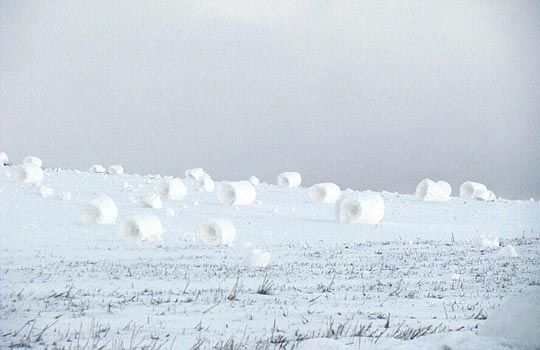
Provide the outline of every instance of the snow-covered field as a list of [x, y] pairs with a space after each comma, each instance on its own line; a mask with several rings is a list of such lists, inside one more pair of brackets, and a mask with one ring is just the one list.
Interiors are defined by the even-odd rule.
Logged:
[[[385, 215], [377, 225], [343, 224], [336, 219], [333, 204], [310, 202], [307, 188], [288, 188], [265, 184], [256, 185], [257, 199], [253, 205], [235, 206], [220, 203], [215, 192], [195, 191], [191, 183], [181, 201], [164, 199], [162, 209], [140, 204], [163, 180], [158, 176], [120, 175], [69, 170], [45, 170], [44, 181], [38, 186], [13, 181], [8, 167], [0, 169], [0, 348], [17, 347], [80, 348], [263, 349], [529, 349], [540, 348], [540, 297], [540, 202], [499, 200], [489, 202], [453, 197], [448, 202], [429, 203], [410, 195], [383, 192]], [[163, 227], [162, 241], [134, 243], [122, 237], [120, 225], [128, 216], [149, 214], [160, 217]], [[85, 204], [102, 193], [112, 198], [119, 210], [115, 225], [81, 225], [80, 213]], [[229, 219], [236, 228], [236, 239], [228, 246], [206, 246], [194, 238], [200, 224], [216, 219]], [[246, 255], [253, 247], [272, 254], [267, 268], [250, 267], [245, 264]], [[486, 248], [495, 236], [503, 247]], [[512, 256], [509, 245], [514, 246], [518, 256]]]

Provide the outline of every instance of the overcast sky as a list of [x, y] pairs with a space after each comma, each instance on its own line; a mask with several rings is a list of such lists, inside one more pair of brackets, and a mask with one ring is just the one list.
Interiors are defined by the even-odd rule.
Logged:
[[233, 2], [123, 1], [0, 1], [0, 151], [6, 151], [15, 163], [31, 153], [41, 157], [48, 167], [85, 168], [94, 163], [121, 163], [128, 173], [183, 175], [185, 168], [203, 167], [217, 179], [244, 179], [254, 174], [271, 183], [280, 171], [301, 171], [306, 185], [330, 180], [346, 188], [411, 192], [423, 177], [448, 180], [456, 189], [464, 179], [483, 182], [498, 195], [510, 198], [540, 197], [540, 1], [353, 1], [277, 2], [237, 1]]

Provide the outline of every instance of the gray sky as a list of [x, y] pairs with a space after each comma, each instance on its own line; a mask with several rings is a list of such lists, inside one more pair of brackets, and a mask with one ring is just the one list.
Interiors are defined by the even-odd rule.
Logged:
[[411, 192], [423, 177], [448, 180], [456, 189], [464, 179], [485, 182], [496, 194], [511, 198], [540, 197], [540, 1], [404, 1], [236, 2], [32, 1], [0, 1], [0, 150], [6, 151], [16, 163], [29, 154], [40, 156], [48, 167], [85, 168], [94, 163], [123, 163], [127, 172], [181, 175], [189, 167], [203, 167], [217, 179], [243, 179], [253, 174], [274, 183], [276, 174], [286, 170], [299, 170], [306, 185], [329, 180], [350, 188]]

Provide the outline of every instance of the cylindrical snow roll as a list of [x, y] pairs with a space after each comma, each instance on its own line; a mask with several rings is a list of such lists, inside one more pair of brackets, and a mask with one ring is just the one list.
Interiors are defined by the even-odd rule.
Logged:
[[42, 181], [44, 177], [44, 173], [41, 167], [31, 164], [29, 165], [21, 165], [14, 167], [11, 173], [13, 179], [19, 182], [29, 183], [37, 185]]
[[333, 183], [320, 183], [310, 187], [308, 193], [309, 197], [313, 202], [318, 203], [329, 203], [333, 204], [338, 200], [341, 194], [341, 190], [339, 186]]
[[163, 228], [160, 220], [157, 216], [149, 215], [135, 215], [125, 220], [121, 227], [121, 235], [123, 238], [133, 242], [154, 242], [161, 241], [162, 239]]
[[465, 198], [471, 198], [473, 193], [477, 190], [487, 190], [487, 187], [483, 184], [470, 181], [467, 181], [462, 184], [459, 191], [460, 197]]
[[443, 181], [439, 181], [435, 182], [428, 178], [426, 178], [419, 183], [416, 188], [415, 196], [423, 199], [427, 202], [444, 202], [449, 200], [451, 193], [452, 189], [449, 183]]
[[189, 181], [193, 181], [194, 182], [198, 177], [203, 176], [207, 173], [201, 168], [192, 168], [194, 169], [189, 169], [185, 171], [185, 175], [187, 180]]
[[208, 174], [204, 174], [203, 176], [197, 178], [194, 183], [195, 184], [195, 188], [199, 191], [206, 192], [210, 192], [214, 191], [215, 187], [215, 184], [212, 178]]
[[163, 207], [163, 203], [161, 199], [160, 195], [159, 195], [155, 193], [150, 193], [152, 194], [147, 195], [144, 199], [139, 202], [138, 206], [142, 208], [147, 208], [160, 209]]
[[175, 200], [180, 200], [187, 194], [187, 189], [185, 185], [181, 179], [177, 178], [168, 178], [163, 180], [157, 185], [156, 191], [164, 198]]
[[4, 152], [0, 152], [0, 166], [7, 165], [9, 164], [9, 160], [8, 155]]
[[109, 165], [108, 172], [109, 174], [118, 175], [124, 175], [124, 170], [122, 166], [120, 165], [111, 165], [110, 167]]
[[34, 165], [41, 168], [43, 164], [42, 160], [40, 158], [33, 156], [28, 156], [23, 159], [23, 165]]
[[450, 184], [444, 181], [439, 181], [429, 184], [427, 187], [426, 193], [424, 197], [424, 201], [429, 202], [445, 202], [449, 200], [452, 190]]
[[254, 186], [258, 186], [260, 184], [260, 180], [259, 178], [255, 176], [251, 176], [248, 181]]
[[89, 169], [89, 172], [92, 173], [105, 173], [105, 168], [101, 165], [97, 164], [93, 164]]
[[194, 184], [196, 190], [206, 192], [212, 192], [215, 188], [215, 184], [213, 180], [210, 175], [205, 172], [202, 168], [196, 168], [194, 169], [190, 169], [186, 170], [185, 175], [186, 173], [186, 179], [190, 182]]
[[270, 261], [271, 257], [271, 256], [269, 252], [265, 252], [259, 249], [253, 249], [249, 250], [244, 260], [244, 264], [247, 266], [254, 267], [263, 268], [267, 267]]
[[491, 191], [486, 189], [478, 188], [472, 193], [471, 198], [473, 198], [478, 200], [487, 201], [495, 201], [496, 197], [494, 193]]
[[218, 188], [217, 193], [217, 197], [220, 203], [224, 204], [235, 205], [250, 205], [254, 203], [256, 199], [256, 191], [254, 187], [250, 182], [246, 181], [241, 181], [237, 182], [232, 182], [224, 183]]
[[280, 174], [279, 174], [277, 178], [277, 180], [278, 186], [283, 187], [287, 187], [291, 188], [300, 186], [302, 181], [300, 173], [296, 172], [284, 172]]
[[196, 238], [201, 242], [206, 245], [217, 246], [223, 245], [227, 245], [231, 244], [234, 240], [236, 236], [236, 230], [233, 224], [230, 220], [226, 219], [215, 219], [201, 225], [198, 229], [196, 234]]
[[42, 197], [46, 198], [50, 198], [54, 196], [55, 192], [53, 188], [46, 186], [41, 186], [39, 190], [40, 193]]
[[381, 195], [373, 192], [366, 191], [364, 192], [349, 194], [341, 197], [335, 204], [336, 216], [339, 221], [343, 223], [374, 224], [376, 224], [383, 218], [385, 209], [384, 201]]
[[434, 181], [428, 178], [425, 178], [417, 185], [415, 193], [415, 196], [419, 198], [425, 198], [426, 195], [429, 187], [433, 184], [434, 184]]
[[118, 214], [118, 210], [114, 202], [111, 198], [106, 195], [101, 195], [88, 203], [82, 208], [81, 213], [81, 222], [86, 225], [95, 225], [112, 224], [116, 221]]

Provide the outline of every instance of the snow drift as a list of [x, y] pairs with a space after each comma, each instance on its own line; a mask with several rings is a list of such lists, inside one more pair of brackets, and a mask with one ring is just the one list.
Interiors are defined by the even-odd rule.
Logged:
[[114, 202], [111, 198], [106, 195], [101, 195], [88, 203], [82, 208], [81, 213], [81, 222], [86, 225], [95, 225], [112, 224], [116, 221], [118, 214], [118, 210]]
[[520, 348], [535, 349], [540, 349], [540, 312], [540, 293], [537, 291], [532, 293], [522, 294], [512, 297], [504, 302], [501, 306], [493, 311], [489, 316], [479, 331], [479, 335], [496, 338], [501, 338], [512, 341], [513, 345], [519, 345]]
[[268, 266], [269, 262], [270, 262], [271, 256], [269, 252], [265, 252], [259, 249], [252, 249], [248, 251], [244, 260], [244, 264], [247, 266], [260, 268], [264, 268]]
[[186, 170], [185, 175], [186, 175], [186, 179], [194, 185], [196, 190], [206, 192], [212, 192], [215, 188], [215, 184], [213, 180], [210, 175], [205, 172], [202, 168], [195, 168]]
[[149, 215], [136, 215], [127, 219], [122, 223], [121, 230], [121, 236], [126, 239], [133, 242], [154, 242], [161, 241], [162, 239], [163, 228], [160, 220], [157, 216]]
[[298, 187], [301, 185], [301, 181], [302, 181], [300, 173], [296, 172], [284, 172], [280, 174], [279, 174], [277, 178], [277, 182], [278, 186], [283, 187], [287, 187], [291, 188]]
[[161, 181], [156, 188], [156, 191], [164, 198], [174, 200], [181, 200], [187, 193], [187, 189], [185, 185], [181, 179], [177, 178], [168, 178]]
[[377, 193], [369, 191], [364, 192], [350, 193], [346, 193], [335, 203], [335, 213], [338, 220], [342, 223], [375, 224], [376, 224], [384, 217], [384, 201], [381, 195]]
[[41, 168], [43, 164], [42, 160], [40, 158], [33, 156], [28, 156], [23, 159], [23, 165], [34, 165]]
[[441, 180], [436, 182], [428, 178], [426, 178], [419, 183], [416, 188], [415, 196], [422, 199], [427, 202], [444, 202], [449, 200], [451, 195], [452, 189], [449, 183]]
[[124, 175], [124, 170], [122, 166], [120, 165], [111, 165], [110, 167], [109, 165], [108, 172], [109, 174], [118, 175]]
[[333, 204], [338, 200], [341, 194], [341, 190], [339, 186], [333, 183], [319, 183], [309, 188], [308, 195], [311, 200], [316, 203], [329, 203]]
[[248, 181], [239, 181], [237, 182], [233, 182], [223, 183], [218, 189], [216, 194], [218, 199], [220, 203], [224, 204], [233, 205], [250, 205], [254, 203], [256, 199], [256, 192], [254, 186]]
[[206, 245], [217, 246], [223, 245], [227, 245], [231, 244], [234, 240], [236, 236], [236, 230], [233, 224], [230, 220], [226, 219], [215, 219], [201, 225], [198, 229], [196, 234], [196, 238], [201, 242]]
[[21, 165], [14, 167], [12, 171], [11, 170], [11, 175], [13, 179], [20, 182], [38, 185], [44, 178], [44, 174], [42, 168], [36, 165], [32, 164], [28, 164], [26, 165]]
[[8, 155], [4, 152], [0, 152], [0, 166], [4, 165], [8, 165], [9, 164], [9, 160]]
[[105, 173], [105, 168], [101, 165], [97, 164], [93, 164], [89, 169], [89, 172], [92, 173]]

